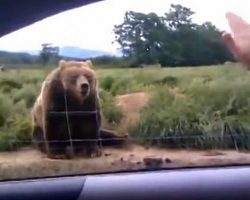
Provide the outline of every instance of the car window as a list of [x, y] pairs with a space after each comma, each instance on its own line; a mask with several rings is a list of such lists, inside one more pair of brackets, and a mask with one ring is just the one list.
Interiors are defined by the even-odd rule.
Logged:
[[175, 1], [159, 0], [151, 1], [135, 0], [107, 0], [62, 12], [8, 34], [0, 38], [0, 180], [64, 175], [96, 173], [179, 167], [242, 164], [249, 163], [250, 134], [250, 85], [249, 72], [238, 60], [226, 45], [222, 38], [222, 31], [231, 31], [225, 15], [229, 10], [236, 13], [249, 22], [249, 3], [242, 0], [234, 1], [222, 0], [212, 4], [208, 1]]

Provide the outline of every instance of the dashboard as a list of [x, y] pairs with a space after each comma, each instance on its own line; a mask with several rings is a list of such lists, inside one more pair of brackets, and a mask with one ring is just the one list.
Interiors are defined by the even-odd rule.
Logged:
[[0, 199], [7, 200], [54, 200], [58, 199], [63, 200], [108, 200], [112, 199], [117, 200], [164, 200], [168, 199], [175, 200], [181, 200], [188, 199], [197, 200], [228, 199], [226, 200], [246, 199], [250, 199], [250, 166], [234, 166], [230, 167], [197, 168], [181, 169], [173, 169], [153, 171], [131, 172], [126, 172], [111, 174], [100, 174], [65, 177], [60, 177], [36, 179], [0, 182]]

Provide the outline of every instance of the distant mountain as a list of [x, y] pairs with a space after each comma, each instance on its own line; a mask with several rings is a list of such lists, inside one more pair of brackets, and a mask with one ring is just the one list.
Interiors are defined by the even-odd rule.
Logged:
[[[105, 51], [94, 50], [79, 48], [81, 47], [71, 46], [62, 46], [64, 47], [59, 47], [59, 56], [67, 58], [84, 59], [88, 58], [92, 58], [102, 56], [115, 56], [119, 57], [121, 56], [121, 52], [113, 53]], [[30, 56], [39, 56], [41, 50], [26, 50], [17, 52], [13, 52], [1, 51], [0, 49], [0, 56], [16, 57], [21, 56], [29, 57]]]
[[[118, 51], [116, 54], [114, 53], [109, 52], [92, 50], [82, 49], [78, 47], [63, 47], [59, 49], [59, 59], [67, 59], [80, 60], [84, 60], [90, 58], [95, 58], [96, 62], [103, 64], [108, 64], [112, 63], [113, 65], [118, 63], [122, 60], [118, 57], [121, 57], [121, 53], [120, 55]], [[23, 51], [16, 52], [2, 51], [0, 49], [0, 65], [10, 66], [13, 67], [13, 66], [17, 67], [25, 65], [41, 64], [42, 60], [39, 57], [40, 52], [39, 50]], [[57, 57], [54, 57], [50, 59], [50, 63], [54, 63], [59, 61]]]
[[14, 52], [0, 51], [0, 65], [18, 64], [30, 64], [34, 62], [36, 60], [37, 56], [30, 55], [29, 53], [23, 52]]
[[27, 53], [33, 56], [38, 56], [39, 55], [41, 50], [30, 50], [28, 51], [24, 51]]
[[15, 52], [1, 51], [0, 49], [0, 57], [3, 58], [7, 58], [5, 57], [11, 58], [26, 57], [31, 57], [31, 55], [29, 53], [25, 52]]
[[116, 54], [109, 52], [94, 50], [84, 49], [77, 47], [69, 46], [65, 46], [67, 47], [60, 47], [59, 54], [60, 56], [65, 57], [74, 58], [83, 59], [96, 57], [101, 56], [105, 56], [103, 55], [110, 56], [117, 56]]

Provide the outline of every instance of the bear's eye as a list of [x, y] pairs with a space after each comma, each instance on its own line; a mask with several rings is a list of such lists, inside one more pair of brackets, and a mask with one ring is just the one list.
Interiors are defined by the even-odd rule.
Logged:
[[90, 76], [85, 75], [85, 76], [89, 82], [90, 82], [94, 79]]
[[75, 83], [78, 77], [78, 75], [75, 75], [69, 78], [71, 79], [69, 80], [71, 83]]

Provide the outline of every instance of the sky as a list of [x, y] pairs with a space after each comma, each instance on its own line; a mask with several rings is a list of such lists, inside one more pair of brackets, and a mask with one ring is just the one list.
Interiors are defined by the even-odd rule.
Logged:
[[106, 0], [101, 2], [95, 3], [60, 13], [18, 30], [0, 38], [0, 50], [13, 51], [18, 51], [41, 50], [41, 43], [46, 43], [48, 42], [58, 46], [76, 46], [86, 49], [106, 51], [115, 53], [120, 45], [116, 44], [112, 44], [115, 38], [113, 31], [114, 26], [122, 23], [126, 11], [131, 10], [145, 13], [154, 12], [160, 15], [162, 15], [169, 10], [171, 3], [177, 4], [178, 3], [189, 8], [196, 13], [193, 17], [193, 21], [197, 23], [201, 23], [205, 21], [210, 21], [215, 25], [222, 30], [230, 30], [225, 17], [225, 14], [228, 10], [234, 12], [239, 15], [248, 22], [250, 22], [250, 1], [244, 0], [152, 0]]

